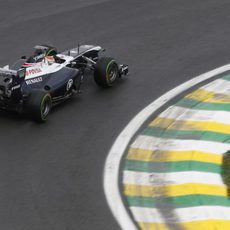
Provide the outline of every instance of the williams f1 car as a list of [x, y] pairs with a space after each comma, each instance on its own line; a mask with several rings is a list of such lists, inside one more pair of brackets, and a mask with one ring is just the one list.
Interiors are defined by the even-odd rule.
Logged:
[[99, 53], [104, 50], [100, 46], [84, 45], [78, 45], [78, 47], [62, 52], [58, 52], [55, 47], [44, 45], [36, 45], [34, 54], [28, 58], [24, 56], [11, 66], [6, 66], [0, 69], [0, 109], [12, 110], [24, 113], [33, 119], [39, 121], [46, 121], [52, 107], [53, 106], [67, 99], [80, 92], [81, 84], [84, 78], [85, 70], [88, 69], [93, 71], [94, 80], [98, 86], [105, 88], [112, 87], [120, 77], [128, 74], [128, 65], [118, 64], [115, 59], [108, 57], [99, 57]]

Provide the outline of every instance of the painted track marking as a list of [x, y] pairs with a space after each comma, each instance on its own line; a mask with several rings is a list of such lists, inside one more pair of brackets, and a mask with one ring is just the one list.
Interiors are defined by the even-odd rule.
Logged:
[[123, 155], [126, 149], [132, 138], [150, 116], [160, 108], [172, 99], [177, 96], [194, 86], [204, 81], [212, 78], [217, 75], [225, 72], [230, 70], [230, 64], [226, 65], [218, 68], [196, 77], [190, 80], [171, 90], [156, 100], [136, 115], [124, 129], [117, 138], [115, 142], [110, 150], [105, 163], [104, 174], [104, 179], [103, 183], [105, 195], [109, 206], [115, 218], [118, 222], [122, 229], [129, 230], [137, 230], [137, 227], [136, 227], [123, 204], [122, 199], [119, 188], [119, 175], [120, 163]]

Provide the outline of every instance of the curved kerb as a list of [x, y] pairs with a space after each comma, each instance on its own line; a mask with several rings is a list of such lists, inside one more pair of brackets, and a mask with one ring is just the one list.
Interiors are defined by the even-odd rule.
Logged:
[[130, 142], [133, 137], [145, 122], [152, 115], [160, 108], [172, 99], [196, 85], [204, 81], [212, 78], [219, 74], [223, 73], [230, 70], [230, 64], [228, 64], [198, 76], [190, 80], [171, 90], [163, 95], [146, 107], [133, 118], [130, 122], [124, 129], [117, 138], [110, 150], [105, 163], [104, 170], [104, 174], [103, 183], [106, 199], [115, 219], [117, 220], [121, 228], [125, 230], [137, 230], [137, 228], [133, 222], [123, 203], [121, 194], [119, 188], [119, 175], [120, 165], [122, 157]]

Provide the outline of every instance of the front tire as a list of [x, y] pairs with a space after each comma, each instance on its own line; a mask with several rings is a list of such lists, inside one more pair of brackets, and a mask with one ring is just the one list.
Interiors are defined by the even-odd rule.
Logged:
[[40, 122], [44, 122], [46, 121], [51, 110], [52, 104], [52, 100], [50, 94], [50, 93], [40, 90], [36, 90], [32, 92], [25, 104], [25, 111], [28, 116], [34, 120]]
[[96, 83], [100, 86], [104, 88], [108, 88], [113, 86], [116, 82], [119, 76], [119, 70], [117, 62], [112, 58], [107, 57], [103, 57], [99, 59], [98, 60], [95, 66], [94, 75], [94, 79]]

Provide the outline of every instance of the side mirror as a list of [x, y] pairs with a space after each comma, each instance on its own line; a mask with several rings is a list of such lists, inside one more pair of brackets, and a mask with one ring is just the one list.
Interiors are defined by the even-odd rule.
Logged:
[[26, 73], [26, 69], [24, 68], [22, 68], [18, 70], [17, 73], [17, 74], [20, 79], [25, 78]]
[[26, 59], [26, 56], [21, 56], [21, 59]]

